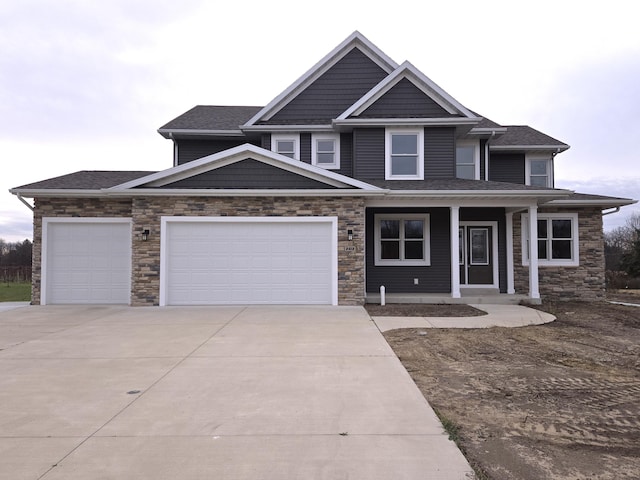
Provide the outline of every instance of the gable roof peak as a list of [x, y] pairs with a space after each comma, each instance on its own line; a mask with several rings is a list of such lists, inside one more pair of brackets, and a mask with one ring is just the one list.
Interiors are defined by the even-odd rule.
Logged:
[[249, 127], [262, 120], [268, 120], [286, 105], [301, 92], [353, 50], [357, 48], [388, 74], [397, 69], [399, 65], [366, 38], [366, 37], [356, 30], [292, 84], [252, 117], [241, 127]]

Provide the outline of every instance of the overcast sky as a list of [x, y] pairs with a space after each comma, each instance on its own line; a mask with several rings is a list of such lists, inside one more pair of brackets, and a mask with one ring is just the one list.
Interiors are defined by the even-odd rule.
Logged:
[[[503, 125], [527, 124], [571, 145], [571, 150], [556, 156], [556, 186], [584, 192], [640, 199], [640, 114], [640, 39], [634, 2], [626, 0], [590, 1], [475, 1], [433, 2], [426, 0], [377, 4], [370, 1], [326, 1], [310, 3], [292, 1], [108, 0], [99, 2], [58, 0], [24, 0], [0, 3], [0, 150], [2, 157], [0, 180], [0, 237], [10, 242], [33, 238], [31, 212], [7, 189], [79, 170], [161, 170], [172, 166], [172, 145], [155, 130], [196, 104], [225, 105], [265, 105], [356, 29], [398, 63], [407, 60], [469, 108]], [[640, 210], [636, 204], [604, 219], [607, 230], [624, 223], [627, 216]]]

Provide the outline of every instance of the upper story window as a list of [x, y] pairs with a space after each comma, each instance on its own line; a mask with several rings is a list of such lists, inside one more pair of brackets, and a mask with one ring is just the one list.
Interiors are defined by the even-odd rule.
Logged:
[[298, 160], [300, 159], [300, 139], [299, 134], [272, 134], [271, 139], [271, 150], [275, 152], [289, 157]]
[[340, 169], [340, 138], [339, 134], [312, 134], [312, 164], [321, 167], [329, 169]]
[[476, 180], [480, 178], [479, 146], [478, 142], [466, 142], [458, 142], [456, 146], [456, 178]]
[[[542, 213], [538, 215], [537, 228], [538, 232], [537, 239], [539, 266], [575, 266], [579, 265], [578, 218], [578, 213]], [[530, 238], [528, 226], [528, 215], [522, 215], [522, 223], [523, 245], [527, 246], [523, 250], [523, 265], [529, 265], [529, 246]]]
[[375, 264], [379, 266], [389, 265], [418, 266], [430, 265], [429, 234], [429, 214], [380, 214], [375, 216]]
[[528, 156], [526, 158], [526, 169], [527, 179], [526, 183], [527, 185], [553, 188], [552, 161], [548, 156]]
[[424, 179], [424, 131], [421, 129], [396, 129], [389, 128], [386, 130], [385, 153], [385, 179], [389, 180], [398, 179], [403, 179], [420, 180]]

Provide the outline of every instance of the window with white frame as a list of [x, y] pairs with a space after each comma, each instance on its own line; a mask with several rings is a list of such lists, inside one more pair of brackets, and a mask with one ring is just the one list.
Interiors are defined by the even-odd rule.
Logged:
[[479, 179], [480, 170], [479, 167], [479, 146], [478, 142], [458, 142], [456, 146], [456, 177], [463, 179]]
[[[579, 266], [578, 213], [542, 213], [538, 215], [537, 230], [538, 262], [540, 266]], [[522, 215], [522, 243], [525, 247], [523, 251], [523, 265], [528, 265], [529, 261], [530, 240], [528, 215]]]
[[289, 157], [298, 160], [300, 159], [300, 149], [299, 151], [300, 139], [299, 134], [272, 134], [271, 139], [271, 150], [275, 152]]
[[429, 215], [423, 214], [380, 214], [375, 216], [375, 265], [380, 266], [390, 265], [403, 266], [425, 266], [430, 265], [429, 232]]
[[321, 167], [329, 169], [340, 169], [340, 138], [339, 134], [312, 134], [312, 164]]
[[542, 187], [547, 187], [551, 188], [553, 186], [552, 167], [552, 162], [550, 158], [546, 156], [526, 156], [527, 174], [527, 185]]
[[389, 128], [386, 130], [385, 153], [385, 179], [389, 180], [398, 179], [403, 179], [420, 180], [424, 179], [424, 133], [423, 129], [393, 129]]

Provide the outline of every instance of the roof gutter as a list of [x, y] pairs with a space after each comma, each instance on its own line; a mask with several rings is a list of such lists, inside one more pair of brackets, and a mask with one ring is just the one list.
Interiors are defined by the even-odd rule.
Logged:
[[602, 216], [606, 216], [607, 215], [616, 213], [620, 211], [621, 207], [619, 205], [617, 208], [616, 206], [613, 210], [609, 211], [602, 211]]

